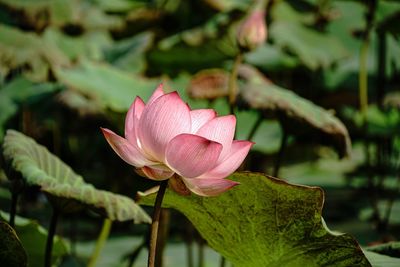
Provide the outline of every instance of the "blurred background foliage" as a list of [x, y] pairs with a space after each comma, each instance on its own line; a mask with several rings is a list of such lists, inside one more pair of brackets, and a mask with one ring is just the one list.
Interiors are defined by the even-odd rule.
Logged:
[[[148, 189], [153, 184], [139, 176], [110, 150], [99, 130], [100, 126], [123, 131], [125, 113], [136, 95], [146, 100], [161, 81], [169, 91], [175, 90], [194, 108], [213, 107], [221, 116], [234, 111], [237, 117], [237, 139], [250, 139], [256, 143], [247, 160], [244, 169], [263, 172], [300, 184], [322, 186], [326, 193], [324, 218], [334, 229], [351, 233], [364, 245], [379, 244], [398, 240], [400, 233], [400, 35], [400, 2], [385, 0], [351, 1], [323, 0], [266, 0], [267, 41], [256, 49], [244, 52], [238, 46], [235, 39], [238, 26], [255, 4], [250, 0], [111, 0], [0, 0], [0, 143], [9, 128], [16, 129], [37, 140], [97, 187], [133, 197], [136, 191]], [[60, 231], [71, 237], [70, 257], [64, 259], [64, 266], [79, 266], [79, 241], [94, 240], [101, 226], [95, 214], [82, 213], [63, 219]], [[18, 207], [19, 214], [47, 225], [49, 211], [39, 190], [33, 188], [24, 193]], [[201, 250], [203, 243], [186, 224], [183, 216], [172, 211], [168, 240], [189, 243], [196, 239]], [[230, 74], [238, 54], [244, 58], [238, 69], [238, 95], [232, 108], [227, 101]], [[127, 223], [113, 225], [113, 235], [116, 239], [124, 233], [143, 235], [146, 228]], [[0, 175], [0, 202], [2, 210], [8, 210], [11, 196], [7, 189], [10, 185], [2, 171]], [[59, 242], [58, 249], [62, 256], [67, 249], [65, 244]], [[135, 258], [139, 250], [125, 248]], [[31, 222], [20, 227], [40, 227]], [[121, 253], [121, 249], [106, 250]]]

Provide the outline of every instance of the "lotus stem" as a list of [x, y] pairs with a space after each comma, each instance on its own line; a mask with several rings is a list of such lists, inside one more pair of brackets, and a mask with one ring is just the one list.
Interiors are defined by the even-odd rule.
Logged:
[[236, 57], [229, 77], [228, 86], [229, 99], [230, 111], [231, 114], [234, 114], [234, 106], [236, 101], [237, 89], [237, 83], [238, 69], [242, 61], [242, 56], [241, 52], [239, 52]]
[[378, 31], [378, 50], [377, 55], [378, 59], [377, 60], [378, 64], [377, 77], [376, 88], [377, 102], [379, 106], [382, 106], [385, 93], [386, 89], [386, 80], [387, 48], [387, 44], [386, 33], [382, 31]]
[[220, 267], [225, 267], [226, 260], [225, 259], [221, 254], [220, 263]]
[[155, 261], [157, 242], [159, 224], [160, 220], [161, 206], [164, 195], [168, 184], [168, 180], [165, 180], [161, 182], [156, 198], [153, 215], [151, 228], [150, 243], [149, 250], [148, 263], [148, 267], [154, 267], [155, 265]]
[[15, 219], [17, 207], [18, 199], [19, 194], [13, 192], [11, 196], [11, 205], [10, 210], [9, 225], [14, 228], [15, 224]]
[[89, 267], [93, 267], [95, 266], [101, 252], [108, 238], [112, 226], [112, 222], [110, 219], [106, 218], [107, 219], [104, 219], [102, 228], [99, 236], [96, 243], [95, 249], [93, 253], [87, 266]]
[[400, 191], [400, 175], [397, 176], [396, 186], [394, 191], [387, 202], [385, 215], [384, 216], [384, 220], [383, 218], [385, 229], [389, 224], [389, 222], [393, 208], [393, 204], [394, 204], [396, 197]]
[[263, 118], [262, 114], [259, 114], [257, 119], [248, 135], [247, 140], [252, 141], [254, 137], [254, 136], [257, 131], [263, 120]]
[[133, 267], [134, 263], [142, 249], [146, 247], [147, 247], [148, 243], [149, 240], [147, 238], [128, 256], [129, 258], [128, 267]]
[[183, 237], [184, 238], [187, 250], [186, 249], [187, 257], [187, 267], [194, 267], [193, 258], [193, 241], [194, 231], [193, 226], [190, 221], [186, 220], [185, 223], [185, 231]]
[[368, 79], [367, 66], [367, 62], [369, 43], [369, 38], [366, 38], [363, 43], [361, 48], [360, 55], [360, 59], [359, 80], [359, 90], [360, 110], [362, 115], [363, 123], [366, 123], [367, 118], [368, 100]]
[[188, 267], [192, 267], [194, 266], [193, 261], [193, 251], [192, 242], [188, 242], [186, 243], [187, 249], [187, 253]]
[[279, 150], [275, 163], [273, 174], [274, 177], [278, 177], [280, 168], [281, 167], [282, 159], [284, 154], [284, 150], [285, 150], [287, 144], [288, 134], [287, 130], [283, 127], [282, 128], [282, 135], [281, 142]]
[[57, 223], [59, 215], [59, 212], [57, 208], [53, 207], [52, 215], [48, 232], [47, 240], [46, 244], [45, 257], [45, 267], [51, 267], [52, 259], [52, 254], [53, 242], [56, 230]]
[[377, 8], [377, 1], [375, 0], [365, 2], [367, 6], [366, 23], [366, 27], [364, 35], [363, 41], [360, 52], [359, 67], [359, 91], [360, 109], [362, 116], [364, 125], [367, 120], [368, 98], [368, 74], [367, 67], [368, 53], [371, 31], [373, 28], [376, 6]]
[[200, 236], [200, 239], [198, 245], [198, 267], [203, 267], [204, 265], [204, 242], [202, 238]]
[[155, 266], [158, 267], [162, 267], [163, 265], [163, 254], [168, 236], [169, 225], [170, 219], [170, 210], [161, 208], [159, 226], [157, 242], [156, 254], [155, 261]]

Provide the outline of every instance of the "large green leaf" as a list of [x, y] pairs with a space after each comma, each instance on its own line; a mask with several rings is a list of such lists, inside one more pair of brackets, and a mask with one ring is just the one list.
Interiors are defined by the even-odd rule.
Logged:
[[[16, 215], [15, 226], [15, 230], [22, 244], [26, 251], [28, 263], [30, 267], [40, 267], [44, 266], [44, 252], [46, 244], [47, 238], [47, 230], [37, 223], [36, 221], [25, 218]], [[52, 262], [55, 263], [60, 261], [62, 257], [68, 253], [68, 247], [65, 241], [56, 235], [54, 239], [52, 254]], [[5, 220], [9, 218], [9, 214], [0, 211], [0, 221]]]
[[105, 0], [94, 0], [95, 3], [103, 10], [110, 13], [115, 13], [120, 12], [120, 13], [129, 11], [136, 8], [143, 7], [147, 4], [146, 3], [142, 1], [120, 0], [115, 0], [111, 1]]
[[0, 261], [3, 266], [12, 267], [22, 267], [27, 266], [27, 256], [25, 251], [20, 241], [12, 227], [5, 222], [0, 220]]
[[[326, 31], [330, 36], [334, 36], [339, 39], [349, 52], [348, 56], [345, 60], [341, 60], [334, 68], [325, 70], [323, 74], [326, 86], [332, 88], [341, 88], [345, 87], [354, 90], [358, 88], [359, 56], [362, 40], [357, 34], [365, 31], [365, 15], [367, 11], [367, 5], [362, 1], [331, 1], [332, 10], [336, 10], [338, 15], [327, 25]], [[400, 46], [394, 35], [390, 35], [387, 31], [398, 31], [396, 20], [396, 15], [392, 16], [391, 14], [396, 14], [398, 11], [399, 4], [394, 1], [378, 1], [375, 13], [375, 23], [378, 31], [387, 33], [382, 36], [377, 35], [375, 31], [371, 31], [371, 38], [369, 44], [367, 66], [369, 77], [373, 77], [377, 72], [377, 62], [379, 47], [382, 43], [385, 47], [385, 74], [388, 80], [395, 75], [400, 65]], [[399, 16], [397, 14], [397, 21]]]
[[246, 104], [251, 108], [262, 111], [268, 117], [271, 113], [279, 118], [286, 130], [293, 134], [304, 134], [311, 130], [323, 135], [323, 140], [328, 139], [338, 151], [340, 156], [346, 156], [350, 154], [351, 146], [351, 141], [347, 130], [343, 123], [336, 117], [332, 113], [297, 95], [293, 92], [278, 86], [269, 81], [257, 70], [249, 66], [242, 65], [239, 70], [239, 74], [244, 77], [247, 81], [241, 89], [241, 96]]
[[234, 9], [247, 10], [251, 3], [251, 1], [247, 0], [202, 0], [211, 7], [217, 10], [221, 11], [226, 12], [230, 11]]
[[398, 24], [400, 21], [400, 3], [397, 1], [378, 1], [377, 4], [376, 15], [375, 24], [376, 22], [376, 27], [381, 31], [386, 31], [398, 36], [400, 32], [399, 33], [399, 28], [394, 25]]
[[266, 44], [262, 46], [251, 52], [245, 54], [245, 61], [250, 64], [258, 67], [270, 72], [273, 71], [277, 71], [291, 69], [299, 65], [299, 60], [295, 56], [286, 54], [282, 49], [277, 46], [273, 46], [269, 44]]
[[[367, 134], [371, 136], [376, 136], [389, 137], [394, 136], [399, 134], [400, 128], [400, 110], [394, 108], [390, 108], [382, 109], [375, 105], [369, 105], [367, 111], [366, 122], [366, 126]], [[360, 130], [364, 127], [364, 118], [362, 113], [358, 110], [352, 108], [348, 108], [344, 110], [344, 115], [349, 119], [353, 121]]]
[[222, 67], [225, 60], [230, 58], [237, 53], [237, 52], [232, 39], [226, 34], [216, 39], [212, 39], [204, 40], [201, 45], [192, 45], [186, 44], [187, 40], [185, 41], [178, 38], [178, 42], [174, 45], [170, 47], [165, 43], [171, 40], [163, 40], [160, 44], [158, 49], [151, 50], [148, 54], [149, 69], [157, 73], [169, 74], [173, 76], [182, 71], [196, 72], [208, 68], [215, 68]]
[[381, 244], [373, 246], [367, 248], [368, 251], [370, 251], [385, 255], [397, 257], [399, 258], [400, 256], [400, 242], [389, 242], [387, 243]]
[[120, 27], [123, 23], [121, 18], [113, 15], [109, 15], [93, 3], [89, 1], [50, 0], [38, 0], [34, 1], [26, 0], [0, 0], [0, 4], [11, 12], [19, 13], [19, 15], [25, 19], [21, 20], [30, 27], [38, 30], [39, 31], [50, 24], [58, 27], [62, 27], [66, 25], [78, 25], [84, 29], [95, 30], [104, 30], [112, 28]]
[[38, 81], [42, 81], [47, 79], [49, 68], [61, 66], [70, 64], [68, 58], [55, 46], [45, 41], [39, 36], [37, 34], [24, 32], [12, 27], [0, 24], [0, 58], [5, 59], [0, 62], [0, 75], [5, 76], [12, 70], [18, 68], [26, 69], [23, 73], [33, 80]]
[[369, 251], [365, 251], [365, 254], [368, 259], [371, 263], [373, 267], [396, 267], [400, 266], [400, 259], [398, 258], [388, 256], [376, 253]]
[[124, 39], [119, 41], [107, 50], [105, 54], [106, 60], [119, 68], [132, 72], [138, 73], [144, 70], [146, 65], [145, 58], [145, 52], [150, 48], [153, 43], [154, 34], [150, 31], [141, 33], [130, 38]]
[[130, 106], [134, 99], [134, 97], [138, 95], [145, 99], [149, 97], [156, 86], [157, 82], [153, 80], [148, 80], [128, 73], [120, 70], [107, 64], [101, 64], [88, 61], [83, 61], [79, 66], [69, 69], [59, 69], [57, 72], [58, 79], [67, 85], [99, 101], [103, 108], [107, 108], [119, 112], [125, 112]]
[[384, 100], [384, 106], [390, 108], [395, 108], [400, 109], [400, 91], [395, 91], [390, 93], [389, 93], [385, 95]]
[[[71, 168], [51, 153], [44, 147], [38, 144], [32, 139], [14, 130], [8, 130], [4, 140], [3, 149], [4, 158], [11, 163], [11, 167], [22, 175], [22, 179], [29, 185], [35, 185], [40, 187], [49, 197], [50, 201], [64, 212], [72, 211], [86, 206], [91, 209], [111, 219], [120, 221], [133, 220], [136, 222], [150, 222], [149, 216], [131, 199], [127, 197], [102, 190], [98, 190], [91, 185], [84, 182], [83, 178], [75, 173]], [[15, 177], [9, 177], [11, 180]]]
[[43, 39], [47, 42], [59, 48], [66, 55], [72, 60], [76, 60], [80, 58], [86, 58], [90, 59], [99, 60], [103, 58], [103, 50], [111, 46], [112, 42], [111, 38], [107, 32], [103, 31], [94, 31], [83, 34], [79, 36], [69, 36], [60, 31], [52, 27], [48, 27], [43, 35]]
[[26, 105], [30, 103], [40, 99], [60, 89], [59, 85], [48, 83], [43, 83], [37, 84], [30, 81], [25, 78], [19, 77], [6, 84], [4, 87], [0, 88], [0, 142], [3, 138], [4, 132], [4, 126], [7, 121], [17, 113], [19, 108], [19, 104], [23, 104]]
[[[187, 216], [211, 247], [220, 253], [237, 267], [300, 266], [370, 266], [358, 244], [350, 235], [331, 232], [326, 226], [321, 216], [324, 199], [323, 191], [319, 188], [294, 185], [285, 182], [281, 180], [254, 173], [236, 173], [228, 178], [240, 182], [240, 185], [216, 197], [182, 196], [168, 190], [164, 199], [164, 207], [170, 207], [178, 210]], [[141, 198], [140, 203], [154, 205], [155, 192]]]
[[321, 67], [327, 67], [340, 60], [350, 55], [340, 39], [336, 38], [336, 36], [317, 31], [304, 25], [303, 23], [311, 24], [314, 15], [310, 13], [301, 13], [292, 8], [287, 2], [282, 1], [274, 5], [271, 11], [273, 20], [269, 27], [270, 36], [275, 42], [277, 46], [288, 50], [298, 56], [302, 63], [308, 67], [314, 70]]
[[102, 115], [104, 112], [99, 104], [95, 101], [86, 97], [81, 93], [74, 90], [69, 89], [64, 91], [57, 95], [57, 99], [61, 104], [74, 111], [81, 117]]

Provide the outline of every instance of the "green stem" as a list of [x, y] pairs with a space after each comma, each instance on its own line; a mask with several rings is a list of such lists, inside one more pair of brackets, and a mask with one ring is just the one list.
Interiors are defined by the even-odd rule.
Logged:
[[246, 140], [252, 141], [253, 138], [258, 129], [261, 124], [263, 120], [263, 118], [262, 114], [259, 114], [257, 119], [252, 128]]
[[359, 71], [359, 91], [360, 109], [364, 124], [367, 120], [368, 98], [368, 73], [367, 68], [368, 52], [371, 32], [373, 28], [376, 6], [377, 8], [377, 0], [364, 1], [367, 8], [365, 33], [363, 41], [360, 52]]
[[203, 267], [204, 265], [204, 242], [202, 238], [200, 236], [200, 239], [198, 245], [198, 267]]
[[225, 259], [221, 254], [220, 263], [220, 267], [225, 267], [226, 260]]
[[107, 219], [104, 219], [103, 225], [99, 236], [96, 243], [95, 249], [93, 253], [87, 266], [89, 267], [93, 267], [95, 266], [101, 252], [107, 240], [111, 230], [112, 222], [110, 219], [106, 218]]
[[190, 221], [186, 220], [185, 221], [185, 227], [184, 238], [187, 249], [186, 251], [187, 253], [187, 265], [188, 267], [192, 267], [194, 266], [193, 259], [193, 246], [194, 230], [193, 226]]
[[279, 150], [275, 163], [273, 174], [274, 177], [278, 177], [284, 153], [285, 148], [286, 148], [288, 136], [287, 129], [286, 131], [284, 127], [282, 127], [282, 135], [281, 142]]
[[162, 208], [160, 213], [159, 232], [157, 240], [156, 256], [155, 261], [155, 266], [158, 267], [162, 267], [163, 265], [163, 255], [166, 243], [166, 241], [168, 237], [168, 233], [170, 218], [170, 210], [168, 209], [164, 209]]
[[359, 86], [359, 92], [360, 110], [362, 115], [363, 123], [365, 123], [367, 119], [368, 99], [368, 79], [367, 66], [367, 62], [369, 43], [369, 38], [367, 37], [364, 41], [362, 45], [360, 53]]
[[56, 230], [57, 223], [59, 215], [59, 211], [54, 207], [53, 208], [52, 215], [48, 232], [47, 240], [46, 244], [45, 257], [45, 267], [51, 267], [52, 259], [52, 254], [53, 242]]
[[229, 75], [228, 88], [229, 97], [230, 113], [234, 115], [234, 108], [236, 100], [237, 90], [237, 83], [238, 69], [242, 61], [242, 56], [241, 52], [239, 52], [235, 59], [230, 76]]
[[145, 241], [141, 243], [129, 256], [129, 258], [128, 267], [133, 267], [134, 264], [139, 254], [143, 248], [147, 247], [147, 244], [148, 240], [143, 240]]
[[385, 93], [386, 89], [386, 67], [387, 61], [386, 63], [387, 53], [387, 43], [386, 36], [385, 32], [379, 31], [378, 32], [378, 60], [377, 58], [378, 63], [377, 78], [376, 86], [377, 102], [379, 106], [382, 106]]
[[393, 193], [389, 199], [387, 203], [386, 210], [384, 217], [384, 224], [386, 227], [388, 226], [394, 202], [400, 190], [400, 174], [398, 177], [397, 175], [396, 188]]
[[161, 182], [156, 198], [153, 215], [151, 228], [150, 243], [149, 250], [148, 263], [148, 267], [154, 267], [155, 265], [155, 261], [157, 242], [159, 223], [160, 219], [161, 207], [162, 201], [168, 184], [168, 180], [165, 180]]
[[9, 219], [9, 225], [14, 228], [15, 224], [15, 219], [17, 207], [18, 199], [19, 194], [13, 192], [11, 198], [10, 216]]
[[192, 267], [194, 266], [193, 261], [193, 249], [192, 242], [188, 242], [186, 243], [187, 249], [187, 259], [188, 267]]

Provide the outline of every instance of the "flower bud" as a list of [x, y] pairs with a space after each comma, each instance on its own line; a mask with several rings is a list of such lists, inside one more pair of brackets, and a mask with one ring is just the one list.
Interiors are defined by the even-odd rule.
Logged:
[[259, 46], [265, 42], [267, 37], [267, 29], [265, 21], [265, 11], [258, 9], [254, 9], [256, 10], [252, 11], [239, 27], [237, 34], [237, 41], [241, 49], [246, 50], [252, 50]]

